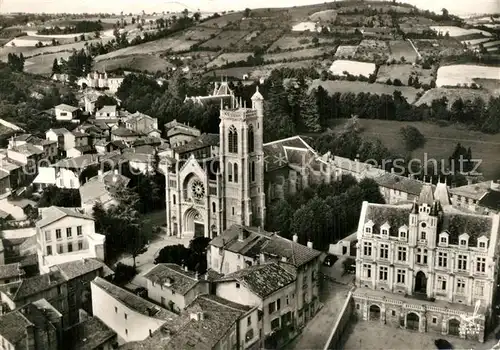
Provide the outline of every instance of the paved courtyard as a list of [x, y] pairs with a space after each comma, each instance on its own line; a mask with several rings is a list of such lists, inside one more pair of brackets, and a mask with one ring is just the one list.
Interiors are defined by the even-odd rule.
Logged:
[[331, 282], [329, 279], [323, 279], [322, 284], [320, 299], [324, 306], [306, 326], [298, 337], [290, 344], [285, 348], [298, 350], [313, 349], [323, 349], [328, 339], [334, 324], [345, 301], [350, 288], [349, 286]]

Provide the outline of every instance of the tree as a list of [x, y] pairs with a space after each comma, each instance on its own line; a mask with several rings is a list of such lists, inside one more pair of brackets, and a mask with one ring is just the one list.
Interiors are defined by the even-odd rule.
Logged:
[[81, 201], [80, 197], [79, 190], [75, 189], [62, 189], [52, 185], [45, 188], [38, 203], [38, 208], [43, 208], [52, 206], [67, 207], [81, 207]]
[[284, 237], [290, 238], [291, 236], [290, 226], [294, 211], [293, 209], [287, 200], [278, 200], [271, 203], [266, 213], [266, 221], [265, 226], [267, 231], [276, 232], [280, 232], [280, 235]]
[[442, 8], [442, 17], [446, 19], [447, 18], [449, 18], [449, 12], [446, 8]]
[[102, 108], [104, 106], [115, 106], [118, 104], [117, 103], [116, 99], [111, 96], [106, 95], [102, 95], [98, 97], [95, 103], [95, 107], [97, 110]]
[[245, 18], [249, 18], [251, 14], [251, 10], [249, 8], [245, 8], [244, 12], [244, 16]]
[[101, 35], [100, 31], [95, 31], [94, 34], [96, 39], [98, 39], [102, 36]]
[[323, 130], [320, 121], [320, 116], [318, 110], [316, 95], [316, 91], [312, 91], [314, 92], [304, 94], [302, 100], [300, 113], [302, 122], [305, 128], [308, 132], [312, 132], [317, 133]]
[[85, 35], [83, 34], [81, 34], [80, 37], [80, 41], [85, 41], [86, 39]]
[[416, 149], [422, 147], [425, 143], [425, 138], [423, 134], [415, 127], [411, 126], [405, 126], [400, 129], [400, 133], [402, 137], [405, 144], [405, 147], [407, 151], [411, 152]]
[[193, 17], [195, 21], [199, 21], [199, 20], [201, 16], [202, 15], [198, 12], [195, 12], [193, 15]]
[[61, 67], [58, 62], [58, 60], [56, 57], [53, 62], [52, 71], [52, 73], [57, 74], [61, 73]]
[[313, 37], [312, 42], [315, 46], [316, 45], [320, 42], [319, 41], [318, 37]]

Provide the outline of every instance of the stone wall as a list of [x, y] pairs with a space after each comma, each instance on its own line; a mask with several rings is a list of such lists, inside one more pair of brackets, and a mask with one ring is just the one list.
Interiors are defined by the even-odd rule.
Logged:
[[323, 350], [338, 349], [342, 348], [343, 338], [343, 334], [351, 319], [354, 311], [353, 290], [351, 290], [348, 295], [339, 315], [338, 316], [327, 342]]

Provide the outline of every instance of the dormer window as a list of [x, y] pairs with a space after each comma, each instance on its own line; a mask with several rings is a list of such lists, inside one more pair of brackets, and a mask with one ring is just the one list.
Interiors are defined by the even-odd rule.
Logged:
[[467, 248], [468, 244], [469, 238], [468, 234], [463, 234], [459, 236], [459, 244], [460, 248]]
[[460, 245], [463, 246], [467, 245], [467, 241], [463, 239], [461, 240], [460, 241]]
[[478, 247], [483, 250], [485, 250], [487, 248], [488, 244], [488, 238], [487, 238], [484, 236], [483, 236], [478, 239]]
[[366, 227], [365, 230], [366, 233], [371, 233], [371, 227]]
[[387, 238], [389, 235], [390, 225], [386, 222], [380, 227], [381, 231], [381, 236]]
[[388, 231], [386, 229], [382, 229], [381, 233], [383, 234], [381, 235], [388, 235]]
[[486, 247], [486, 243], [484, 242], [479, 242], [479, 247], [481, 248], [485, 248]]
[[442, 246], [447, 246], [448, 244], [448, 242], [449, 236], [447, 232], [444, 232], [439, 235], [439, 245]]
[[400, 230], [399, 238], [402, 239], [406, 239], [406, 234], [408, 233], [404, 230], [402, 230], [401, 232]]
[[365, 225], [365, 230], [364, 232], [368, 234], [372, 234], [373, 232], [373, 228], [374, 224], [372, 220], [369, 220]]

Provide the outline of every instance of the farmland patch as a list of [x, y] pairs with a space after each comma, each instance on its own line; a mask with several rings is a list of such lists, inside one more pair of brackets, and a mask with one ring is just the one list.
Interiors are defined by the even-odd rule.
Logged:
[[437, 87], [448, 86], [469, 86], [475, 82], [475, 79], [493, 79], [500, 80], [500, 67], [487, 66], [471, 65], [462, 64], [458, 65], [443, 66], [438, 69], [436, 83]]
[[201, 45], [204, 49], [211, 50], [229, 49], [242, 39], [250, 33], [247, 31], [242, 31], [228, 30], [222, 32], [213, 38], [205, 42]]
[[331, 47], [315, 47], [317, 48], [312, 48], [295, 51], [282, 52], [278, 53], [271, 53], [263, 55], [264, 62], [278, 62], [288, 60], [300, 60], [309, 59], [325, 55], [329, 55], [334, 56], [335, 49]]
[[205, 41], [210, 39], [211, 37], [216, 35], [220, 33], [220, 30], [211, 28], [201, 27], [195, 27], [195, 28], [187, 30], [183, 35], [187, 40], [200, 41]]
[[243, 14], [240, 12], [236, 12], [234, 13], [229, 13], [217, 18], [211, 19], [201, 23], [200, 26], [204, 27], [213, 28], [218, 28], [220, 29], [232, 23], [239, 21], [243, 18]]
[[246, 61], [248, 57], [253, 55], [253, 53], [251, 52], [248, 52], [244, 53], [224, 53], [215, 58], [214, 60], [207, 64], [207, 68], [210, 69], [212, 68], [221, 67], [230, 63], [244, 61]]
[[393, 82], [397, 79], [404, 85], [408, 85], [408, 81], [411, 75], [413, 81], [417, 77], [421, 85], [426, 84], [430, 85], [432, 80], [434, 79], [432, 69], [423, 69], [420, 67], [415, 67], [409, 64], [393, 64], [389, 65], [384, 65], [380, 66], [377, 75], [377, 82], [382, 83], [386, 83], [389, 78]]
[[478, 29], [473, 28], [471, 29], [467, 29], [454, 26], [431, 26], [430, 28], [436, 32], [444, 36], [447, 32], [448, 33], [450, 37], [457, 37], [476, 33], [480, 33], [484, 35], [485, 36], [492, 36], [492, 34], [486, 31]]
[[313, 21], [318, 22], [316, 21], [325, 22], [334, 22], [337, 16], [337, 11], [335, 10], [326, 10], [322, 11], [316, 12], [309, 16], [309, 18]]
[[52, 68], [54, 59], [66, 59], [72, 54], [69, 52], [61, 52], [58, 53], [43, 55], [27, 58], [25, 62], [25, 66], [24, 71], [28, 73], [43, 75], [50, 75], [52, 72]]
[[362, 62], [345, 60], [335, 60], [332, 64], [329, 70], [333, 75], [340, 76], [346, 76], [347, 74], [355, 76], [363, 76], [368, 78], [370, 75], [374, 74], [377, 66], [373, 63]]
[[444, 57], [458, 55], [462, 54], [464, 50], [462, 46], [458, 41], [451, 39], [412, 39], [412, 41], [416, 47], [418, 51], [423, 57], [436, 56]]
[[340, 45], [337, 50], [335, 54], [335, 58], [341, 58], [343, 59], [352, 58], [355, 56], [357, 49], [358, 45]]
[[[313, 41], [314, 36], [310, 35], [302, 35], [298, 36], [290, 35], [284, 35], [272, 44], [268, 51], [269, 52], [274, 52], [280, 50], [280, 51], [295, 50], [309, 47], [314, 46]], [[318, 37], [318, 44], [334, 44], [335, 38], [328, 38]]]
[[417, 59], [417, 55], [415, 51], [409, 42], [404, 40], [389, 40], [389, 46], [391, 54], [390, 55], [390, 59], [394, 59], [399, 62], [404, 58], [404, 61], [413, 63]]
[[435, 88], [427, 91], [423, 94], [415, 104], [417, 106], [425, 104], [430, 106], [434, 100], [438, 100], [444, 97], [448, 100], [448, 107], [451, 107], [454, 101], [460, 98], [463, 100], [468, 100], [472, 101], [477, 98], [480, 98], [487, 102], [492, 95], [489, 91], [481, 89], [452, 88]]
[[95, 63], [94, 68], [99, 71], [105, 70], [110, 71], [118, 69], [128, 69], [142, 71], [154, 72], [161, 71], [165, 71], [173, 67], [173, 65], [165, 59], [155, 55], [130, 55], [128, 56], [120, 57], [116, 57], [111, 59], [105, 60], [100, 61]]
[[387, 44], [385, 41], [375, 40], [362, 40], [357, 49], [354, 58], [356, 59], [365, 60], [369, 61], [374, 62], [378, 60], [387, 60], [390, 52]]
[[242, 79], [244, 75], [248, 75], [248, 79], [257, 80], [261, 78], [268, 78], [273, 70], [278, 69], [285, 67], [292, 68], [308, 68], [316, 65], [317, 64], [316, 60], [305, 60], [303, 61], [297, 61], [291, 62], [270, 64], [254, 67], [238, 67], [223, 69], [214, 70], [205, 74], [208, 76], [224, 76], [233, 77], [237, 78]]

